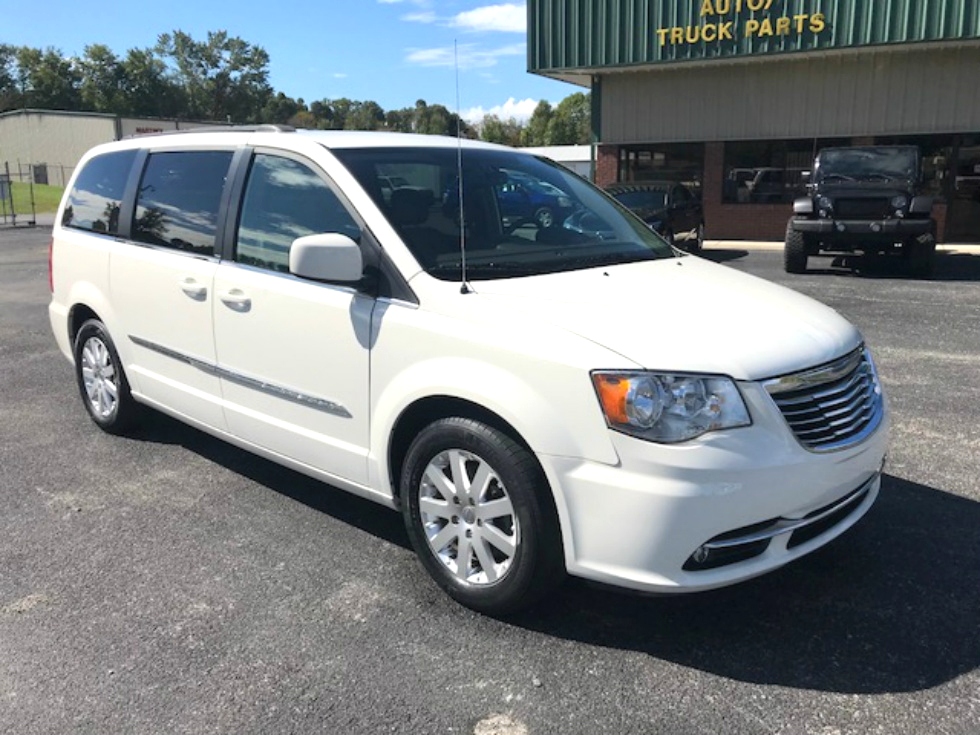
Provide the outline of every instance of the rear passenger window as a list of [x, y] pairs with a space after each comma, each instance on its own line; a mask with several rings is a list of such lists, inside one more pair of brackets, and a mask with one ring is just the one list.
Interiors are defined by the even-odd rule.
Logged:
[[103, 154], [90, 159], [73, 184], [62, 218], [62, 226], [108, 234], [117, 234], [119, 230], [119, 212], [127, 181], [137, 151], [135, 149]]
[[214, 251], [220, 200], [232, 157], [232, 151], [188, 151], [154, 153], [149, 156], [140, 182], [133, 225], [133, 239], [150, 244], [211, 256]]
[[338, 198], [316, 171], [303, 163], [284, 157], [258, 153], [252, 164], [242, 206], [236, 242], [236, 262], [288, 273], [289, 249], [294, 239], [311, 234], [326, 233], [342, 233], [354, 239], [359, 238], [359, 228]]

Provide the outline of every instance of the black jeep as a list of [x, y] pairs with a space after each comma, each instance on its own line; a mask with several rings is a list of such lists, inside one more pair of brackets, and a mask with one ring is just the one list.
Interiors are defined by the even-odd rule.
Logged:
[[827, 148], [818, 152], [808, 187], [808, 195], [794, 201], [793, 214], [787, 225], [784, 254], [785, 270], [790, 273], [806, 272], [808, 256], [822, 254], [877, 253], [900, 252], [910, 271], [919, 276], [928, 276], [932, 272], [936, 241], [936, 223], [931, 217], [933, 197], [917, 194], [920, 183], [920, 152], [915, 146], [877, 146], [867, 147]]

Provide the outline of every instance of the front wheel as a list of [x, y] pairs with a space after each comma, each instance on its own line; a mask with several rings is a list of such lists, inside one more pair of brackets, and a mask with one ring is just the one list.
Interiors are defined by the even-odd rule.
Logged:
[[786, 230], [784, 250], [784, 268], [787, 273], [798, 274], [806, 273], [807, 268], [808, 255], [805, 239], [803, 233], [794, 230], [791, 223], [789, 223]]
[[688, 242], [688, 251], [693, 254], [696, 254], [701, 252], [703, 248], [704, 236], [704, 223], [699, 223], [695, 231], [695, 237]]
[[410, 541], [427, 571], [450, 596], [467, 607], [490, 615], [505, 615], [527, 607], [552, 590], [564, 576], [559, 530], [550, 490], [542, 472], [532, 454], [505, 433], [475, 420], [457, 417], [438, 420], [421, 431], [408, 450], [400, 481], [403, 514]]
[[540, 228], [545, 229], [554, 225], [554, 214], [549, 207], [540, 207], [535, 211], [533, 216], [535, 221]]
[[130, 429], [137, 419], [139, 406], [132, 397], [130, 387], [114, 344], [103, 323], [96, 319], [89, 319], [81, 326], [74, 340], [74, 357], [76, 377], [83, 403], [93, 421], [101, 428], [109, 433], [120, 434]]

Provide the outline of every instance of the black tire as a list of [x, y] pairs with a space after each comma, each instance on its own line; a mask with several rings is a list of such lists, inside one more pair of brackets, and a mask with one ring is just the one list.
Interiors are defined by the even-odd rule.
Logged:
[[554, 225], [554, 214], [549, 207], [544, 206], [537, 209], [534, 213], [533, 217], [539, 228], [544, 229], [548, 228]]
[[[557, 586], [565, 576], [557, 516], [546, 479], [532, 454], [508, 435], [478, 421], [453, 416], [430, 424], [419, 433], [408, 450], [399, 483], [404, 520], [409, 538], [426, 571], [454, 599], [468, 608], [490, 615], [506, 615], [531, 606]], [[481, 492], [470, 495], [468, 484], [478, 477], [483, 479]], [[458, 561], [463, 552], [465, 566]]]
[[792, 227], [792, 223], [788, 223], [785, 236], [784, 255], [784, 268], [787, 273], [796, 274], [806, 273], [808, 257], [806, 240], [802, 232], [795, 231]]
[[704, 232], [704, 223], [699, 223], [695, 231], [695, 236], [693, 240], [689, 240], [687, 244], [688, 252], [695, 254], [699, 253], [703, 250]]
[[140, 407], [132, 397], [129, 384], [114, 344], [103, 323], [95, 318], [84, 322], [76, 335], [73, 347], [76, 379], [84, 405], [90, 417], [104, 431], [114, 434], [124, 434], [136, 424]]
[[906, 242], [904, 246], [909, 274], [914, 277], [926, 279], [932, 277], [934, 273], [936, 244], [935, 237], [931, 234], [922, 239], [916, 238]]

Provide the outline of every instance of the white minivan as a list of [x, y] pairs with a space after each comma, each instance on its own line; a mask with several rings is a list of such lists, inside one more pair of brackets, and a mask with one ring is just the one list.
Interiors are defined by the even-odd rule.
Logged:
[[[98, 146], [83, 157], [67, 190], [52, 233], [50, 321], [60, 349], [73, 363], [83, 403], [98, 427], [122, 433], [150, 406], [247, 450], [402, 512], [409, 537], [426, 570], [454, 599], [488, 614], [506, 614], [535, 602], [567, 574], [635, 590], [662, 593], [701, 591], [758, 576], [810, 552], [841, 534], [866, 513], [878, 495], [888, 433], [886, 406], [873, 362], [859, 331], [834, 311], [796, 292], [674, 250], [641, 221], [579, 176], [549, 161], [508, 148], [464, 140], [383, 133], [311, 132], [263, 126], [147, 136]], [[501, 206], [515, 175], [558, 193], [550, 217], [537, 216], [541, 206]]]

